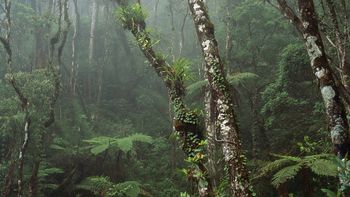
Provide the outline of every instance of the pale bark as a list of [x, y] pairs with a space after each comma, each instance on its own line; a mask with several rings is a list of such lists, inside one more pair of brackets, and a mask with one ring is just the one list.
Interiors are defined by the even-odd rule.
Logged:
[[218, 114], [218, 118], [217, 120], [220, 134], [222, 138], [222, 145], [224, 158], [229, 170], [230, 185], [231, 195], [243, 197], [246, 196], [252, 196], [252, 190], [249, 182], [248, 171], [246, 167], [246, 159], [242, 151], [241, 142], [234, 112], [234, 105], [230, 87], [227, 81], [224, 70], [224, 66], [219, 54], [217, 41], [214, 32], [214, 27], [209, 18], [207, 10], [205, 6], [204, 0], [188, 0], [192, 14], [200, 45], [201, 45], [205, 63], [206, 63], [206, 77], [208, 80], [214, 94], [217, 98], [217, 102], [216, 105]]

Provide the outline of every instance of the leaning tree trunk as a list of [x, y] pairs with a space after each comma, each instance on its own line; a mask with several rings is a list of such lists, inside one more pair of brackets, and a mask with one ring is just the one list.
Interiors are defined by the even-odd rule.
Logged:
[[[205, 165], [205, 155], [202, 150], [202, 144], [205, 139], [203, 133], [199, 125], [198, 117], [195, 112], [188, 109], [184, 101], [185, 91], [184, 83], [173, 68], [162, 56], [157, 55], [157, 54], [152, 47], [152, 41], [149, 33], [146, 29], [146, 25], [145, 20], [138, 17], [136, 19], [134, 13], [130, 14], [129, 11], [134, 9], [140, 10], [141, 8], [139, 3], [132, 5], [128, 5], [127, 1], [117, 0], [117, 2], [122, 8], [121, 16], [120, 18], [125, 28], [131, 31], [136, 40], [138, 45], [142, 52], [157, 74], [162, 80], [169, 93], [170, 100], [173, 106], [175, 116], [173, 122], [174, 130], [178, 133], [181, 140], [182, 149], [189, 158], [194, 161], [196, 168], [189, 171], [188, 178], [195, 181], [198, 186], [199, 195], [202, 197], [214, 197], [215, 195], [213, 190], [212, 183], [208, 175], [208, 171]], [[197, 173], [202, 175], [200, 176], [192, 176]], [[124, 16], [123, 11], [127, 9]]]
[[343, 159], [349, 152], [350, 146], [348, 131], [349, 128], [346, 116], [346, 112], [343, 103], [342, 103], [329, 65], [318, 26], [317, 18], [313, 1], [311, 0], [299, 0], [298, 3], [301, 17], [300, 18], [303, 27], [302, 32], [305, 43], [311, 62], [312, 69], [318, 80], [321, 93], [324, 101], [331, 137], [335, 152]]
[[[349, 104], [348, 94], [344, 87], [345, 86], [337, 86], [338, 79], [337, 79], [335, 74], [333, 73], [328, 61], [323, 42], [318, 25], [319, 24], [313, 0], [298, 0], [298, 9], [300, 16], [298, 16], [285, 0], [277, 0], [278, 4], [278, 9], [292, 22], [303, 38], [310, 60], [312, 69], [317, 79], [326, 110], [326, 115], [332, 143], [333, 145], [334, 153], [342, 159], [349, 156], [350, 151], [349, 130], [345, 108], [343, 104], [339, 93], [341, 93], [344, 100]], [[348, 185], [349, 183], [341, 178], [339, 183]], [[349, 191], [345, 191], [347, 194]]]
[[234, 105], [231, 92], [232, 90], [226, 79], [223, 64], [219, 54], [217, 41], [214, 32], [214, 27], [209, 18], [208, 12], [205, 6], [204, 0], [188, 0], [192, 14], [199, 41], [201, 45], [206, 67], [206, 76], [212, 89], [213, 93], [217, 98], [217, 107], [218, 117], [217, 121], [219, 126], [219, 130], [222, 138], [222, 145], [224, 158], [229, 170], [230, 188], [233, 196], [238, 196], [242, 197], [247, 196], [252, 196], [252, 190], [249, 182], [248, 171], [246, 167], [246, 159], [241, 150], [241, 142], [234, 112]]
[[298, 9], [300, 14], [299, 18], [285, 0], [277, 0], [278, 4], [278, 9], [287, 17], [288, 17], [302, 36], [309, 56], [312, 69], [319, 84], [320, 91], [326, 108], [326, 113], [334, 151], [340, 158], [344, 158], [347, 154], [349, 156], [350, 146], [349, 136], [348, 132], [349, 128], [346, 116], [346, 111], [339, 94], [339, 90], [337, 86], [336, 79], [329, 64], [318, 25], [319, 24], [317, 17], [313, 0], [298, 0]]
[[[349, 26], [349, 21], [347, 10], [347, 6], [345, 0], [340, 3], [344, 10], [343, 9], [343, 13], [338, 13], [337, 7], [336, 6], [336, 2], [333, 0], [325, 0], [326, 4], [329, 11], [329, 15], [332, 27], [332, 32], [330, 33], [334, 34], [334, 37], [335, 41], [332, 41], [331, 38], [327, 37], [333, 47], [336, 49], [338, 57], [339, 63], [339, 72], [341, 79], [341, 81], [348, 93], [350, 93], [350, 63], [348, 62], [347, 55], [348, 57], [347, 50], [347, 43], [349, 39], [348, 33], [350, 27]], [[345, 27], [343, 33], [341, 30], [341, 26], [340, 22], [342, 22]], [[342, 15], [343, 15], [342, 20], [338, 17]], [[350, 109], [350, 106], [347, 107]]]

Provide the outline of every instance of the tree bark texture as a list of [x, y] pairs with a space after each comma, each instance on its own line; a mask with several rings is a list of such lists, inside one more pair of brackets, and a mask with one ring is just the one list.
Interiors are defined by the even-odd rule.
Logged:
[[314, 74], [319, 84], [320, 91], [324, 102], [331, 139], [335, 153], [341, 158], [343, 158], [349, 154], [350, 148], [349, 133], [349, 128], [346, 116], [346, 111], [339, 94], [339, 90], [335, 79], [329, 64], [320, 32], [319, 30], [317, 17], [313, 0], [298, 0], [298, 8], [300, 17], [290, 8], [285, 0], [278, 0], [279, 8], [283, 14], [290, 19], [302, 36], [310, 59], [310, 63]]
[[232, 95], [231, 93], [232, 89], [227, 81], [224, 70], [224, 66], [219, 54], [217, 41], [214, 32], [214, 26], [211, 22], [205, 5], [204, 0], [188, 0], [192, 14], [199, 41], [203, 52], [206, 69], [206, 77], [214, 94], [217, 98], [216, 107], [217, 105], [218, 118], [217, 120], [220, 134], [222, 138], [222, 145], [224, 157], [226, 163], [229, 171], [230, 185], [232, 196], [238, 196], [243, 197], [248, 196], [252, 196], [252, 190], [249, 182], [248, 171], [246, 167], [246, 159], [242, 152], [240, 136], [234, 112], [234, 105]]
[[[177, 77], [177, 74], [169, 63], [162, 57], [156, 54], [156, 53], [152, 47], [152, 41], [149, 33], [146, 29], [146, 24], [144, 19], [127, 18], [123, 23], [124, 28], [130, 30], [136, 40], [139, 47], [144, 55], [159, 77], [161, 78], [169, 93], [170, 100], [174, 108], [174, 112], [175, 116], [173, 122], [174, 130], [180, 135], [183, 150], [188, 157], [193, 158], [201, 154], [195, 151], [195, 150], [199, 148], [202, 141], [205, 140], [203, 133], [198, 124], [198, 118], [195, 113], [187, 108], [183, 98], [185, 95], [185, 88], [182, 80]], [[200, 197], [211, 197], [215, 196], [212, 186], [212, 183], [208, 175], [208, 171], [205, 165], [205, 159], [199, 159], [196, 163], [197, 168], [204, 177], [191, 177], [198, 185], [198, 189]], [[117, 1], [122, 8], [128, 9], [128, 5], [121, 1]], [[132, 6], [141, 6], [139, 3]], [[198, 184], [203, 181], [207, 184]]]

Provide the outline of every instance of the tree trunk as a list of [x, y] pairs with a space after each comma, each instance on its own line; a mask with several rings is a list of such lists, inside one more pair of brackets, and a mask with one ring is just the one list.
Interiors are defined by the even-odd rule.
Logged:
[[333, 146], [335, 154], [342, 158], [349, 154], [350, 148], [350, 144], [348, 130], [349, 130], [345, 108], [341, 100], [337, 84], [327, 59], [321, 35], [319, 30], [317, 17], [313, 0], [298, 0], [298, 9], [300, 13], [300, 18], [297, 16], [285, 0], [278, 0], [279, 8], [281, 12], [287, 16], [295, 26], [302, 36], [311, 62], [311, 66], [318, 82], [320, 90], [326, 109], [326, 113]]
[[326, 111], [329, 127], [331, 134], [331, 138], [336, 154], [343, 158], [350, 152], [350, 144], [348, 132], [349, 127], [344, 106], [340, 99], [338, 90], [329, 65], [319, 30], [313, 0], [299, 0], [298, 2], [301, 18], [301, 22], [303, 26], [302, 32], [305, 43], [311, 62], [311, 66], [315, 75], [319, 83], [321, 93], [326, 107]]
[[217, 130], [216, 126], [217, 116], [215, 108], [216, 104], [215, 103], [215, 99], [212, 94], [211, 88], [207, 85], [205, 92], [204, 102], [205, 104], [205, 125], [207, 133], [207, 139], [208, 143], [207, 147], [208, 155], [208, 166], [209, 174], [213, 182], [213, 187], [216, 188], [217, 186], [217, 178], [216, 153], [217, 148], [216, 145], [217, 144], [215, 140], [217, 135], [217, 133], [216, 135]]
[[232, 193], [232, 196], [238, 196], [243, 197], [248, 196], [252, 196], [252, 190], [249, 182], [248, 171], [246, 167], [246, 159], [241, 150], [241, 142], [234, 112], [234, 105], [231, 93], [231, 88], [228, 83], [225, 76], [224, 67], [219, 54], [217, 41], [214, 34], [214, 27], [210, 20], [203, 0], [188, 0], [192, 14], [199, 41], [201, 45], [206, 65], [206, 77], [208, 80], [214, 94], [217, 98], [218, 123], [220, 132], [222, 139], [222, 143], [224, 158], [229, 170], [230, 185], [230, 189]]
[[77, 49], [78, 39], [80, 32], [80, 16], [78, 8], [78, 0], [73, 0], [74, 9], [75, 17], [75, 21], [73, 37], [72, 42], [72, 59], [70, 79], [70, 83], [71, 95], [74, 96], [76, 95], [76, 91], [77, 75], [78, 70], [77, 55]]
[[38, 174], [41, 161], [40, 157], [38, 160], [34, 162], [33, 170], [32, 171], [32, 175], [30, 179], [29, 186], [29, 196], [32, 197], [37, 197], [38, 193]]
[[8, 171], [6, 176], [5, 179], [4, 184], [4, 188], [2, 194], [3, 197], [9, 197], [11, 192], [11, 188], [13, 180], [14, 173], [15, 171], [16, 163], [13, 159], [8, 166]]
[[30, 135], [29, 131], [30, 121], [27, 109], [26, 110], [26, 114], [24, 130], [24, 136], [23, 143], [20, 149], [18, 161], [18, 195], [16, 196], [21, 197], [22, 197], [23, 191], [23, 176], [24, 158], [26, 153]]
[[[349, 27], [349, 23], [346, 11], [345, 11], [344, 16], [344, 18], [345, 32], [341, 32], [338, 19], [338, 14], [336, 10], [336, 6], [334, 1], [332, 0], [326, 0], [326, 4], [329, 10], [329, 14], [333, 28], [332, 30], [333, 30], [335, 42], [330, 41], [337, 51], [338, 58], [339, 62], [339, 72], [341, 79], [341, 81], [348, 93], [350, 93], [350, 65], [348, 61], [347, 60], [347, 47], [346, 45], [348, 40], [348, 36], [346, 35]], [[343, 3], [344, 9], [346, 9], [346, 4], [343, 0]]]
[[[123, 22], [123, 26], [130, 31], [134, 36], [140, 49], [155, 71], [158, 76], [162, 79], [165, 86], [168, 90], [171, 102], [174, 108], [174, 113], [175, 115], [173, 123], [174, 130], [178, 133], [182, 143], [182, 149], [189, 158], [198, 160], [194, 164], [201, 175], [200, 177], [196, 176], [187, 177], [195, 180], [198, 186], [199, 195], [202, 197], [211, 197], [215, 196], [210, 178], [208, 176], [208, 171], [205, 165], [205, 161], [202, 156], [204, 155], [202, 151], [200, 151], [202, 142], [204, 139], [203, 131], [200, 129], [197, 114], [187, 108], [183, 99], [185, 92], [184, 83], [181, 78], [177, 78], [177, 74], [164, 58], [158, 56], [152, 47], [152, 41], [149, 33], [146, 29], [146, 25], [145, 21], [131, 17], [132, 18], [126, 18]], [[117, 1], [122, 7], [128, 5], [122, 2]], [[141, 6], [139, 3], [133, 6]]]
[[91, 20], [90, 32], [89, 49], [89, 63], [90, 69], [88, 79], [88, 94], [90, 101], [92, 101], [92, 97], [93, 91], [92, 93], [93, 88], [93, 84], [95, 84], [94, 80], [92, 79], [94, 78], [92, 73], [93, 68], [96, 64], [95, 55], [95, 43], [96, 29], [98, 13], [98, 0], [93, 0], [92, 2], [91, 15], [92, 13]]

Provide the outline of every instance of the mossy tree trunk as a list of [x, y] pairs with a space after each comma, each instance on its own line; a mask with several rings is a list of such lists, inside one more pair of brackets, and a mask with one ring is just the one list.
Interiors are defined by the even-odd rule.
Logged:
[[234, 104], [231, 92], [232, 90], [225, 77], [224, 66], [219, 54], [217, 41], [214, 32], [214, 27], [209, 18], [209, 16], [203, 0], [188, 0], [192, 14], [199, 41], [201, 45], [206, 67], [206, 76], [212, 89], [213, 94], [217, 97], [216, 104], [218, 115], [217, 121], [222, 139], [222, 145], [224, 157], [229, 170], [230, 188], [233, 196], [238, 196], [242, 197], [247, 196], [252, 196], [252, 190], [249, 182], [248, 171], [246, 167], [246, 159], [242, 152], [240, 137], [234, 111]]
[[[120, 17], [122, 21], [124, 28], [128, 29], [132, 33], [136, 40], [139, 47], [153, 69], [162, 80], [169, 93], [170, 100], [174, 109], [174, 114], [173, 125], [174, 131], [178, 133], [181, 140], [181, 146], [187, 157], [191, 159], [196, 166], [196, 169], [190, 170], [188, 176], [189, 180], [194, 180], [198, 186], [198, 192], [201, 197], [214, 197], [215, 195], [213, 190], [212, 183], [209, 177], [207, 168], [205, 165], [206, 160], [205, 155], [202, 151], [198, 152], [199, 149], [202, 149], [202, 144], [205, 139], [199, 123], [197, 114], [188, 108], [187, 107], [184, 101], [185, 91], [184, 81], [178, 75], [171, 65], [167, 62], [163, 56], [156, 53], [152, 47], [152, 41], [150, 37], [150, 33], [146, 30], [145, 18], [135, 16], [143, 13], [133, 13], [129, 15], [128, 14], [130, 10], [141, 12], [141, 5], [137, 3], [133, 5], [129, 5], [127, 1], [117, 0], [116, 2], [121, 6], [122, 10], [126, 10], [126, 14]], [[195, 171], [200, 172], [201, 176], [192, 176]]]
[[278, 7], [285, 16], [292, 22], [303, 38], [307, 51], [310, 58], [310, 62], [313, 72], [317, 79], [322, 97], [324, 101], [331, 139], [335, 153], [341, 158], [343, 158], [347, 155], [349, 155], [350, 148], [349, 133], [349, 128], [346, 116], [346, 111], [339, 94], [339, 90], [335, 79], [327, 58], [322, 38], [319, 30], [317, 16], [313, 0], [298, 0], [298, 5], [299, 17], [287, 3], [285, 0], [278, 0]]

